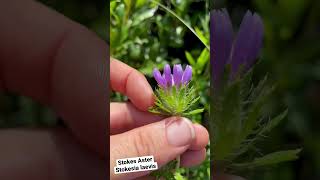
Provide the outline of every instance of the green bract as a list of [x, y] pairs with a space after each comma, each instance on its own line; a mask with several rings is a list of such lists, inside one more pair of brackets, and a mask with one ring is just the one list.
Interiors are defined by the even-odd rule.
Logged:
[[203, 109], [192, 109], [193, 106], [197, 103], [200, 98], [200, 97], [196, 95], [196, 92], [194, 87], [187, 84], [188, 85], [183, 85], [180, 87], [173, 86], [167, 89], [164, 89], [160, 87], [155, 90], [156, 101], [154, 107], [150, 108], [150, 112], [163, 115], [174, 116], [185, 116], [192, 115], [203, 112]]

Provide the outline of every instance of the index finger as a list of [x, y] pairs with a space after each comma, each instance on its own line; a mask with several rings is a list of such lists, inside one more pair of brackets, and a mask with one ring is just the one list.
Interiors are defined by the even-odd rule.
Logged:
[[131, 67], [119, 61], [112, 58], [111, 57], [110, 64], [110, 82], [112, 89], [128, 96], [129, 98], [136, 107], [141, 110], [147, 110], [153, 104], [154, 100], [153, 92], [152, 89], [149, 84], [144, 75], [139, 72]]

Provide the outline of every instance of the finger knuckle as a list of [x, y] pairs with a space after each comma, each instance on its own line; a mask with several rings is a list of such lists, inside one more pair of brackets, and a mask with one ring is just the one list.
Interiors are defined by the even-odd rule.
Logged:
[[137, 131], [135, 135], [134, 137], [133, 135], [133, 141], [134, 147], [138, 156], [142, 156], [151, 155], [154, 153], [155, 147], [154, 139], [149, 134], [142, 131]]

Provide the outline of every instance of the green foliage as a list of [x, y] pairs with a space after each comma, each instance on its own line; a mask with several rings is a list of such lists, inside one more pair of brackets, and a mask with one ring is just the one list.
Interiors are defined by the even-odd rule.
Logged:
[[[256, 158], [250, 163], [240, 163], [237, 161], [248, 161], [248, 154], [257, 154], [257, 150], [254, 146], [254, 144], [257, 140], [261, 140], [264, 135], [271, 130], [283, 120], [287, 114], [287, 110], [273, 118], [269, 119], [270, 113], [266, 112], [268, 101], [272, 95], [273, 89], [267, 82], [267, 77], [261, 80], [255, 85], [252, 82], [253, 71], [251, 71], [242, 77], [239, 77], [233, 81], [226, 78], [219, 89], [213, 88], [216, 92], [213, 92], [213, 98], [212, 100], [210, 130], [212, 139], [211, 140], [212, 143], [211, 150], [213, 162], [217, 164], [225, 171], [231, 171], [249, 167], [252, 168], [264, 165], [269, 165], [296, 159], [296, 154], [300, 151], [286, 151], [273, 153], [260, 158]], [[228, 69], [225, 74], [225, 77], [229, 77]]]
[[[192, 5], [192, 1], [187, 0], [185, 1], [177, 2], [173, 0], [166, 4], [161, 4], [154, 1], [130, 1], [130, 3], [126, 3], [121, 0], [112, 0], [110, 6], [111, 19], [110, 30], [110, 40], [111, 46], [110, 51], [112, 56], [125, 62], [133, 67], [135, 67], [146, 75], [151, 76], [152, 72], [152, 67], [156, 67], [160, 68], [169, 62], [176, 63], [180, 63], [184, 60], [182, 56], [177, 56], [177, 54], [171, 54], [170, 51], [180, 51], [184, 52], [186, 48], [193, 50], [189, 53], [195, 56], [199, 56], [202, 50], [199, 50], [199, 45], [202, 41], [206, 41], [205, 48], [208, 46], [209, 33], [208, 29], [209, 15], [204, 11], [205, 7], [200, 11], [194, 12], [191, 18], [188, 13], [188, 8]], [[184, 40], [189, 38], [185, 35], [192, 36], [199, 35], [200, 39], [197, 41], [200, 43], [194, 43], [195, 47], [184, 45]], [[172, 6], [170, 9], [166, 6]], [[191, 28], [193, 24], [195, 28]]]
[[[195, 180], [203, 180], [210, 179], [210, 160], [207, 158], [206, 159], [201, 166], [199, 166], [188, 168], [177, 168], [177, 162], [176, 160], [172, 161], [158, 170], [151, 173], [152, 176], [156, 177], [156, 179], [160, 179], [163, 178], [166, 180], [188, 180], [186, 179]], [[209, 157], [210, 157], [210, 152], [211, 151], [207, 150], [207, 157]]]
[[[178, 173], [177, 171], [175, 172], [176, 168], [177, 161], [175, 160], [174, 160], [170, 162], [164, 166], [157, 170], [152, 172], [151, 175], [157, 179], [157, 180], [161, 180], [159, 179], [163, 178], [167, 180], [175, 180], [175, 173], [176, 173]], [[180, 178], [181, 174], [178, 174], [177, 177]]]

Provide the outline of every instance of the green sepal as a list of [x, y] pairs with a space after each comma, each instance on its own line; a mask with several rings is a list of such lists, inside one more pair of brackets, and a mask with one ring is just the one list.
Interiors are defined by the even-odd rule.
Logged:
[[193, 109], [193, 108], [198, 102], [200, 98], [196, 93], [195, 88], [189, 84], [185, 85], [183, 85], [180, 87], [173, 86], [166, 89], [159, 87], [155, 90], [155, 95], [156, 99], [155, 106], [151, 107], [149, 110], [149, 112], [162, 115], [171, 116], [185, 116], [192, 115], [200, 113], [202, 113], [204, 109], [198, 108], [200, 109]]

